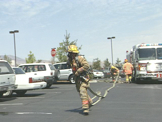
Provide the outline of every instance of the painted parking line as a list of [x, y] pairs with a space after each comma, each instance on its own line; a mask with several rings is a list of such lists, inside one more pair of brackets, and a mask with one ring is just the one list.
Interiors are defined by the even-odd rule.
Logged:
[[14, 114], [23, 115], [51, 115], [53, 113], [40, 112], [17, 112]]
[[20, 97], [17, 99], [31, 99], [29, 98], [36, 99], [42, 99], [46, 97]]
[[13, 103], [11, 104], [0, 104], [0, 106], [8, 106], [11, 105], [9, 106], [16, 105], [23, 105], [23, 103]]

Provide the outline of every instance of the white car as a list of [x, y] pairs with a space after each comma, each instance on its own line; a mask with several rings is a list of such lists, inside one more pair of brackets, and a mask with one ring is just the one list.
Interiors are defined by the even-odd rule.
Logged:
[[15, 79], [16, 77], [13, 70], [9, 64], [6, 60], [0, 60], [0, 97], [2, 97], [4, 93], [5, 93], [9, 90], [13, 90], [17, 88], [17, 86], [15, 84]]
[[54, 64], [54, 66], [58, 71], [59, 69], [60, 74], [58, 79], [56, 80], [63, 80], [70, 81], [70, 83], [74, 84], [75, 82], [73, 78], [73, 73], [70, 65], [67, 64], [67, 62], [60, 62], [62, 63], [58, 63]]
[[57, 73], [56, 70], [52, 64], [50, 63], [29, 63], [27, 64], [22, 64], [18, 66], [27, 74], [38, 76], [43, 76], [45, 81], [47, 84], [46, 88], [50, 88], [53, 83], [54, 83], [56, 78], [59, 77], [58, 71]]
[[94, 78], [104, 78], [104, 73], [98, 70], [94, 69], [93, 70], [93, 74]]
[[47, 84], [44, 80], [44, 78], [37, 76], [25, 74], [25, 72], [20, 68], [14, 67], [13, 70], [15, 71], [16, 77], [16, 83], [14, 84], [17, 84], [17, 89], [12, 91], [13, 93], [14, 91], [17, 95], [21, 96], [25, 94], [28, 90], [33, 90], [45, 88]]

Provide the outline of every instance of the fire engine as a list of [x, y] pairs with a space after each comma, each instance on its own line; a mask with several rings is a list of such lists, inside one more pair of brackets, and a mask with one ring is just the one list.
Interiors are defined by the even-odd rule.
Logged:
[[143, 80], [162, 80], [162, 43], [155, 43], [149, 44], [141, 43], [143, 44], [138, 44], [132, 47], [132, 48], [129, 53], [127, 50], [127, 54], [126, 57], [130, 63], [132, 63], [134, 67], [133, 76], [133, 80], [134, 78], [135, 82]]

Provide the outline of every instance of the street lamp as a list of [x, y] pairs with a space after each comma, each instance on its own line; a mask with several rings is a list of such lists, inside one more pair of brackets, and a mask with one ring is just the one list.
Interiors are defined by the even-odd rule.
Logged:
[[19, 33], [19, 31], [17, 30], [13, 30], [15, 31], [9, 31], [9, 33], [14, 35], [14, 44], [15, 56], [15, 68], [16, 66], [16, 46], [15, 37], [15, 33]]
[[113, 50], [112, 43], [112, 39], [115, 39], [115, 37], [109, 37], [106, 39], [111, 39], [111, 49], [112, 61], [112, 66], [113, 64]]

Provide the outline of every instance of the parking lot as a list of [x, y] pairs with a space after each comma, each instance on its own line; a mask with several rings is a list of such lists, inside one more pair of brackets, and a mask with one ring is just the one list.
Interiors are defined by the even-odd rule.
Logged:
[[[61, 122], [77, 122], [88, 121], [99, 122], [97, 121], [107, 122], [108, 120], [112, 122], [151, 122], [153, 121], [158, 122], [162, 120], [161, 114], [162, 110], [160, 106], [162, 105], [162, 96], [161, 92], [162, 88], [162, 84], [134, 84], [136, 83], [129, 84], [121, 83], [117, 83], [114, 88], [109, 91], [106, 97], [99, 102], [95, 105], [90, 108], [90, 115], [86, 116], [82, 114], [81, 106], [81, 102], [79, 96], [79, 95], [76, 91], [75, 85], [63, 82], [55, 84], [54, 83], [50, 89], [44, 89], [29, 91], [22, 97], [18, 97], [15, 93], [12, 97], [6, 98], [0, 98], [0, 115], [1, 121], [6, 122], [13, 121], [11, 122], [16, 122], [20, 121], [27, 122], [31, 121], [32, 122], [54, 122], [52, 121]], [[113, 86], [113, 83], [107, 83], [100, 79], [95, 82], [91, 82], [91, 87], [95, 92], [99, 91], [104, 95], [105, 90]], [[95, 96], [88, 91], [89, 95], [92, 97]], [[95, 98], [94, 101], [95, 101], [99, 98]]]

